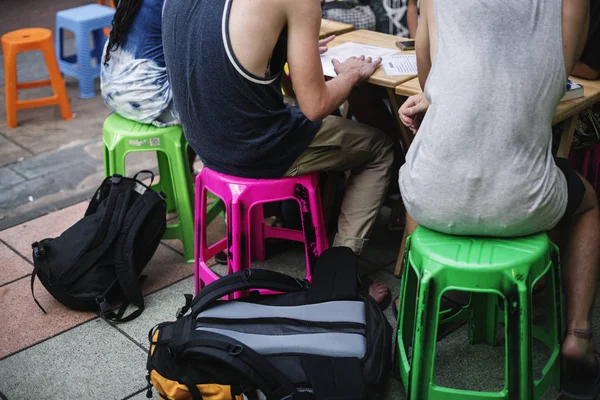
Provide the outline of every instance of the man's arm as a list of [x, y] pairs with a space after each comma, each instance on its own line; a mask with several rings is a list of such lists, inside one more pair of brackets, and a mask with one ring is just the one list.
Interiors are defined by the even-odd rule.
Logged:
[[589, 12], [590, 4], [589, 0], [563, 0], [562, 24], [563, 52], [566, 72], [567, 76], [571, 75], [575, 66], [582, 55], [587, 37], [589, 24]]
[[432, 62], [431, 57], [430, 34], [429, 30], [430, 26], [429, 18], [433, 15], [432, 10], [429, 8], [432, 7], [432, 2], [428, 0], [421, 0], [421, 17], [417, 29], [415, 42], [415, 46], [417, 62], [418, 76], [420, 85], [423, 91], [431, 68]]
[[348, 97], [353, 87], [359, 82], [368, 78], [379, 64], [375, 63], [369, 63], [358, 59], [350, 60], [335, 66], [337, 76], [326, 83], [322, 71], [318, 41], [321, 18], [320, 0], [284, 0], [288, 34], [288, 63], [295, 93], [301, 110], [308, 119], [315, 121], [323, 119], [342, 104]]
[[409, 0], [407, 8], [407, 21], [410, 37], [414, 39], [416, 37], [418, 22], [419, 17], [418, 14], [417, 0]]

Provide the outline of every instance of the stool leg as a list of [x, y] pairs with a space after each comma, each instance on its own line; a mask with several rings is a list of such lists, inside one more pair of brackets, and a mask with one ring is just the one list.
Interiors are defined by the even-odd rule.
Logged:
[[4, 58], [5, 80], [5, 93], [7, 128], [13, 128], [17, 126], [17, 77], [16, 54], [9, 45], [3, 45]]
[[307, 278], [310, 279], [317, 259], [320, 254], [318, 242], [321, 240], [317, 237], [320, 233], [314, 223], [319, 217], [317, 211], [317, 215], [313, 215], [313, 209], [314, 197], [309, 192], [308, 188], [301, 184], [296, 184], [295, 191], [295, 196], [299, 204], [302, 220], [305, 246], [307, 271]]
[[[243, 270], [249, 264], [248, 243], [248, 229], [245, 229], [244, 214], [239, 198], [233, 200], [231, 208], [231, 218], [228, 218], [227, 230], [228, 234], [228, 274], [234, 273]], [[235, 299], [245, 297], [248, 291], [240, 291], [235, 293], [229, 297]]]
[[102, 55], [104, 46], [106, 39], [105, 34], [104, 36], [104, 31], [99, 29], [92, 32], [94, 43], [94, 48], [91, 54], [96, 59], [98, 67], [101, 67], [102, 63]]
[[85, 32], [79, 31], [80, 32], [75, 32], [76, 40], [77, 65], [80, 90], [80, 98], [85, 99], [95, 97], [95, 90], [94, 83], [95, 81], [91, 64], [91, 51], [89, 41], [89, 32]]
[[61, 111], [61, 115], [63, 119], [68, 120], [72, 119], [72, 113], [68, 95], [66, 91], [65, 83], [61, 74], [55, 54], [55, 51], [51, 40], [42, 46], [42, 50], [49, 74], [52, 86], [55, 96], [57, 96], [59, 106]]
[[104, 143], [103, 145], [103, 151], [104, 171], [104, 176], [106, 177], [111, 176], [111, 172], [112, 170], [110, 164], [111, 159], [110, 158], [110, 152], [106, 145]]
[[55, 38], [54, 37], [55, 42], [55, 46], [56, 58], [58, 62], [63, 61], [64, 57], [64, 53], [63, 42], [64, 32], [63, 28], [59, 27], [58, 24], [58, 20], [57, 23], [57, 28]]
[[532, 352], [532, 327], [530, 314], [531, 302], [531, 295], [526, 285], [515, 283], [512, 289], [506, 296], [507, 319], [506, 334], [507, 347], [506, 347], [508, 395], [508, 400], [531, 399], [533, 395]]
[[250, 227], [251, 231], [250, 244], [250, 254], [252, 260], [265, 260], [266, 256], [264, 228], [264, 213], [262, 204], [258, 204], [251, 208], [251, 223]]
[[484, 341], [490, 345], [495, 347], [496, 329], [497, 295], [489, 293], [471, 293], [471, 313], [469, 319], [469, 325], [468, 329], [469, 335], [469, 340], [471, 344], [476, 344]]
[[182, 232], [182, 240], [184, 247], [185, 258], [187, 262], [193, 262], [194, 247], [193, 243], [194, 239], [193, 210], [190, 195], [191, 191], [190, 188], [189, 169], [187, 169], [187, 164], [183, 147], [179, 146], [170, 153], [173, 154], [174, 161], [170, 176], [172, 183], [172, 188], [175, 194], [175, 198], [178, 217]]
[[173, 188], [173, 183], [171, 177], [171, 170], [168, 157], [163, 151], [157, 151], [156, 154], [157, 154], [158, 168], [160, 176], [160, 181], [156, 184], [151, 187], [157, 191], [163, 191], [167, 197], [166, 204], [167, 202], [167, 212], [172, 212], [176, 210], [176, 205], [174, 193]]
[[202, 180], [201, 176], [198, 176], [196, 182], [195, 210], [194, 217], [194, 275], [195, 273], [194, 286], [195, 294], [204, 287], [204, 282], [201, 281], [200, 274], [200, 258], [201, 256], [204, 262], [204, 254], [207, 247], [206, 230], [206, 224], [203, 223], [206, 213], [206, 192], [202, 186]]
[[125, 167], [125, 161], [126, 155], [121, 155], [121, 149], [118, 143], [116, 144], [111, 143], [114, 147], [109, 146], [103, 139], [104, 151], [104, 163], [105, 177], [107, 177], [118, 173], [124, 175]]
[[310, 192], [310, 208], [313, 220], [313, 224], [316, 232], [317, 246], [317, 251], [319, 256], [324, 251], [328, 249], [329, 245], [327, 234], [327, 229], [324, 216], [322, 200], [319, 185], [317, 180], [314, 181], [314, 190]]
[[[312, 221], [316, 242], [313, 251], [315, 257], [319, 257], [323, 251], [325, 251], [329, 246], [327, 235], [327, 230], [324, 221], [323, 211], [321, 201], [318, 184], [318, 182], [315, 182], [314, 190], [309, 191], [309, 203], [310, 217]], [[307, 268], [307, 273], [306, 277], [310, 282], [312, 275], [312, 269], [315, 265], [312, 265], [311, 268]]]
[[409, 348], [412, 344], [415, 326], [415, 317], [417, 297], [418, 278], [412, 266], [405, 262], [403, 267], [400, 295], [401, 303], [398, 312], [398, 326], [397, 349], [396, 364], [399, 371], [401, 380], [405, 388], [409, 387], [410, 360], [408, 358], [408, 352]]
[[407, 399], [414, 400], [420, 400], [429, 398], [429, 390], [434, 377], [434, 362], [436, 349], [441, 293], [437, 289], [437, 285], [431, 284], [432, 277], [427, 271], [419, 283], [418, 306], [417, 314], [415, 324], [417, 328], [415, 332], [410, 379], [410, 383], [407, 395]]

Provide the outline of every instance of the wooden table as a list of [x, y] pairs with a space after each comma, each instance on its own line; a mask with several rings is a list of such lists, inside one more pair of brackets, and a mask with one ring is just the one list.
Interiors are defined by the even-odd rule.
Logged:
[[[560, 102], [557, 108], [552, 121], [552, 126], [566, 120], [563, 130], [557, 154], [558, 157], [568, 158], [576, 125], [579, 119], [579, 114], [596, 103], [600, 102], [600, 81], [590, 81], [578, 78], [572, 77], [570, 79], [584, 86], [584, 97]], [[396, 88], [395, 92], [397, 95], [406, 97], [417, 94], [422, 93], [418, 79], [416, 78], [403, 83]]]
[[325, 38], [331, 35], [340, 35], [354, 30], [354, 26], [350, 24], [345, 23], [326, 19], [321, 19], [321, 25], [319, 35], [319, 39]]
[[600, 81], [590, 81], [578, 78], [571, 77], [570, 79], [578, 83], [584, 87], [584, 97], [561, 102], [557, 107], [552, 123], [554, 125], [560, 122], [565, 121], [557, 154], [558, 157], [568, 158], [572, 143], [575, 128], [581, 112], [589, 108], [600, 101]]
[[[401, 84], [407, 81], [414, 79], [417, 75], [408, 75], [388, 76], [384, 71], [383, 67], [379, 67], [372, 76], [368, 79], [368, 83], [383, 87], [387, 90], [388, 96], [390, 100], [393, 112], [395, 116], [401, 135], [401, 140], [405, 150], [410, 142], [412, 136], [409, 131], [402, 123], [399, 118], [397, 111], [399, 108], [399, 99], [394, 90]], [[336, 37], [327, 47], [334, 47], [349, 42], [353, 42], [376, 46], [393, 49], [403, 54], [415, 54], [415, 51], [402, 51], [394, 44], [399, 41], [405, 41], [410, 39], [372, 31], [364, 30], [357, 30]]]

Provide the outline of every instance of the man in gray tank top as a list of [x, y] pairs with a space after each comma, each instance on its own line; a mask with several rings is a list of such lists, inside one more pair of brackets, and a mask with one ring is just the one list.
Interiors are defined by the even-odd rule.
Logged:
[[600, 389], [600, 368], [591, 337], [591, 316], [600, 261], [600, 220], [597, 200], [593, 188], [573, 171], [566, 160], [554, 159], [551, 153], [551, 121], [557, 105], [565, 91], [565, 81], [580, 56], [587, 32], [589, 0], [497, 0], [475, 1], [423, 0], [416, 41], [419, 78], [425, 94], [410, 97], [399, 111], [402, 120], [416, 135], [400, 172], [399, 185], [407, 212], [405, 238], [420, 224], [434, 230], [450, 234], [512, 237], [547, 231], [561, 246], [568, 325], [567, 336], [561, 349], [565, 365], [562, 388], [566, 395], [578, 398], [596, 398]]

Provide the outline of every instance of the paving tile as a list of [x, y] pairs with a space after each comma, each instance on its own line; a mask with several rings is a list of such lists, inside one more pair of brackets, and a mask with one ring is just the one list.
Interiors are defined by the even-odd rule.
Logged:
[[4, 284], [25, 276], [31, 273], [33, 268], [31, 264], [26, 261], [3, 243], [0, 242], [0, 285]]
[[396, 265], [396, 261], [389, 263], [388, 265], [384, 267], [385, 270], [392, 274], [394, 274]]
[[120, 399], [145, 387], [145, 371], [146, 353], [123, 335], [101, 319], [96, 319], [53, 338], [39, 345], [0, 361], [0, 389], [8, 399]]
[[[83, 100], [78, 97], [78, 84], [76, 80], [66, 77], [67, 92], [71, 101], [71, 106], [74, 117], [72, 120], [62, 120], [59, 107], [45, 107], [19, 111], [17, 116], [18, 126], [11, 129], [4, 127], [0, 128], [2, 134], [35, 154], [39, 154], [57, 149], [75, 140], [98, 138], [101, 134], [103, 121], [111, 113], [104, 105], [100, 95], [90, 99]], [[47, 95], [47, 88], [25, 90], [20, 98], [24, 99]]]
[[[59, 162], [52, 156], [50, 162], [60, 168], [49, 174], [38, 173], [38, 165], [30, 170], [26, 170], [22, 173], [32, 176], [32, 178], [4, 190], [0, 192], [0, 212], [6, 215], [13, 216], [26, 206], [40, 207], [64, 194], [72, 196], [79, 192], [86, 191], [90, 197], [102, 180], [102, 164], [96, 160], [88, 157], [77, 157], [72, 154], [66, 154], [65, 158], [71, 158], [78, 161], [73, 163]], [[95, 175], [96, 179], [92, 186], [83, 184], [90, 175]], [[39, 157], [32, 157], [27, 160], [35, 160]], [[78, 150], [75, 154], [82, 154]]]
[[31, 259], [31, 243], [46, 238], [56, 237], [84, 216], [88, 202], [82, 202], [77, 204], [11, 228], [4, 230], [0, 232], [0, 238], [16, 250], [27, 259]]
[[157, 324], [163, 322], [175, 320], [175, 315], [178, 309], [184, 305], [185, 301], [184, 294], [193, 294], [194, 288], [194, 281], [193, 276], [183, 280], [145, 297], [145, 309], [143, 314], [133, 321], [123, 324], [118, 327], [145, 348], [149, 350], [148, 335], [149, 330]]
[[[45, 315], [32, 300], [29, 278], [24, 278], [7, 285], [0, 287], [0, 322], [0, 358], [58, 334], [79, 324], [96, 317], [96, 313], [74, 311], [67, 308], [54, 299], [37, 280], [34, 288], [37, 299], [47, 312]], [[0, 362], [0, 370], [2, 370], [2, 362]]]
[[405, 392], [402, 383], [398, 380], [389, 376], [385, 385], [384, 390], [382, 397], [383, 400], [405, 400]]
[[[11, 164], [16, 162], [22, 158], [31, 156], [31, 153], [9, 140], [0, 133], [0, 166]], [[8, 179], [2, 175], [9, 173], [4, 171], [0, 173], [0, 186], [4, 185], [3, 180]], [[5, 124], [4, 117], [2, 123]]]
[[371, 237], [365, 249], [361, 255], [362, 259], [380, 268], [385, 266], [397, 259], [403, 232], [401, 231], [393, 231], [389, 230], [388, 225], [391, 209], [387, 207], [381, 207], [380, 215], [377, 220]]
[[144, 294], [149, 294], [180, 280], [190, 276], [194, 273], [194, 265], [186, 263], [181, 255], [166, 246], [161, 244], [158, 248], [152, 259], [144, 269], [142, 274], [146, 276], [142, 286]]
[[[0, 167], [0, 188], [2, 189], [24, 182], [25, 178], [17, 173], [10, 167]], [[1, 136], [0, 139], [1, 142]]]
[[97, 142], [98, 140], [76, 141], [56, 151], [45, 153], [35, 157], [31, 157], [13, 166], [12, 169], [28, 179], [32, 179], [41, 176], [49, 174], [53, 174], [57, 171], [65, 169], [73, 170], [91, 166], [95, 167], [98, 161], [92, 158], [84, 149], [88, 144]]

